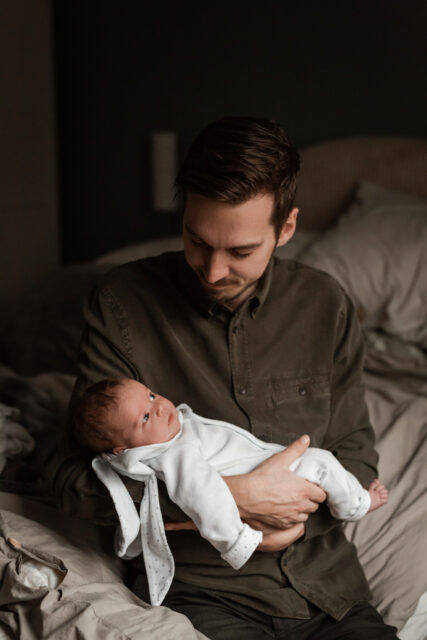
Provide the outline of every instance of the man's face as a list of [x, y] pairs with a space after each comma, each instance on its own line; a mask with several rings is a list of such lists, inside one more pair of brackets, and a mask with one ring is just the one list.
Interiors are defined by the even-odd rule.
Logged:
[[113, 452], [118, 453], [124, 449], [165, 442], [173, 438], [179, 431], [180, 427], [177, 410], [173, 404], [167, 399], [154, 393], [144, 385], [134, 380], [128, 380], [121, 385], [118, 390], [118, 400], [117, 405], [111, 412], [109, 423], [111, 429], [110, 433], [115, 443]]
[[206, 294], [212, 301], [223, 304], [234, 311], [255, 289], [258, 281], [263, 274], [276, 247], [285, 244], [294, 234], [298, 210], [294, 209], [289, 215], [277, 239], [272, 222], [272, 212], [275, 198], [270, 194], [263, 194], [254, 197], [242, 204], [232, 205], [209, 199], [190, 192], [187, 196], [183, 221], [184, 250], [186, 261], [196, 274]]

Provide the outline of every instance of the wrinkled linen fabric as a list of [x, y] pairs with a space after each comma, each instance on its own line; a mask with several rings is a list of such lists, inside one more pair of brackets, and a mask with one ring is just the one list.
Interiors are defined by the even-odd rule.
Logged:
[[[201, 640], [206, 637], [194, 629], [186, 617], [163, 607], [150, 607], [125, 587], [112, 559], [85, 542], [82, 534], [79, 545], [51, 529], [3, 508], [0, 514], [0, 630], [6, 638], [12, 637], [22, 640], [59, 640], [76, 638], [83, 640], [162, 640], [169, 638], [188, 640]], [[39, 572], [39, 580], [28, 581], [28, 566]], [[50, 576], [47, 584], [43, 577]], [[80, 528], [83, 534], [85, 522]], [[52, 518], [57, 516], [52, 510]]]

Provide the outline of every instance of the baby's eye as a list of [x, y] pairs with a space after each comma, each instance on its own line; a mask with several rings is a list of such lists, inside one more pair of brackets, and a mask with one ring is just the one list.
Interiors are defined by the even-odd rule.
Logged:
[[156, 397], [154, 393], [151, 392], [149, 398], [150, 396], [150, 400], [153, 401], [154, 401], [155, 397]]
[[149, 413], [145, 413], [143, 417], [143, 423], [146, 423], [149, 419], [150, 415]]

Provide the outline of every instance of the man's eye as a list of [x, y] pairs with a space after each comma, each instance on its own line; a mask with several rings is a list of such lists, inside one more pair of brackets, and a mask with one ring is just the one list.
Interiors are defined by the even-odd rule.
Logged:
[[205, 245], [204, 244], [202, 241], [195, 238], [191, 236], [190, 235], [190, 239], [193, 245], [197, 247], [201, 247]]
[[238, 259], [243, 259], [249, 257], [252, 253], [252, 251], [246, 252], [236, 251], [232, 251], [233, 258], [234, 257]]
[[146, 423], [149, 419], [150, 415], [151, 414], [148, 413], [144, 414], [143, 419], [143, 423]]
[[155, 397], [156, 397], [154, 393], [151, 392], [149, 397], [151, 401], [154, 401]]

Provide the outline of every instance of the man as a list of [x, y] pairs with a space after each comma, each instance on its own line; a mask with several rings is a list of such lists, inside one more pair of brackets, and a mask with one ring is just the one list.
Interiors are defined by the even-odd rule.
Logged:
[[[168, 540], [176, 562], [175, 580], [164, 604], [186, 614], [200, 631], [214, 639], [287, 637], [294, 632], [298, 638], [396, 638], [393, 630], [385, 625], [367, 601], [371, 595], [354, 549], [346, 540], [339, 522], [332, 518], [323, 504], [326, 495], [320, 488], [292, 475], [288, 467], [309, 445], [300, 437], [309, 433], [312, 445], [329, 449], [366, 487], [376, 476], [376, 456], [361, 383], [363, 351], [360, 331], [352, 304], [337, 283], [324, 274], [297, 263], [273, 259], [274, 249], [290, 240], [295, 230], [298, 211], [293, 205], [300, 159], [280, 126], [272, 121], [249, 118], [225, 118], [208, 126], [193, 143], [176, 180], [183, 211], [184, 254], [174, 253], [125, 265], [112, 271], [91, 297], [85, 311], [87, 323], [81, 347], [80, 366], [74, 397], [90, 384], [107, 377], [135, 378], [175, 403], [187, 402], [197, 414], [234, 423], [263, 439], [289, 447], [249, 474], [225, 478], [244, 520], [264, 533], [262, 544], [240, 571], [234, 571], [221, 560], [218, 553], [187, 523], [174, 524], [183, 515], [163, 496], [163, 513], [170, 519]], [[89, 470], [89, 464], [69, 441], [56, 470], [55, 485], [64, 508], [107, 525], [114, 519], [112, 504]], [[144, 597], [144, 576], [136, 578], [135, 591]], [[137, 486], [128, 482], [135, 501], [142, 499]]]

